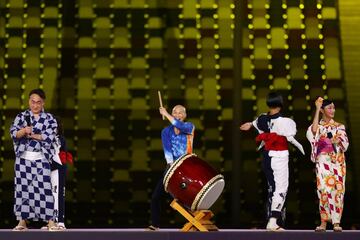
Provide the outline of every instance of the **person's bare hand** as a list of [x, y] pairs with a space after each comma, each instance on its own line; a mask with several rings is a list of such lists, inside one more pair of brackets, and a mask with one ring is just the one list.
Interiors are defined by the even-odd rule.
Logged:
[[41, 141], [42, 139], [42, 138], [41, 134], [31, 134], [29, 137], [33, 139]]
[[323, 103], [323, 99], [324, 100], [322, 97], [318, 97], [316, 101], [315, 100], [315, 105], [317, 109], [320, 109]]
[[167, 111], [164, 107], [160, 107], [159, 110], [160, 114], [164, 116], [165, 116], [169, 113]]
[[32, 131], [32, 127], [28, 126], [24, 128], [23, 127], [25, 135], [31, 135]]
[[248, 123], [245, 123], [240, 126], [240, 130], [247, 131], [248, 130], [252, 127], [252, 123], [250, 122], [246, 122]]

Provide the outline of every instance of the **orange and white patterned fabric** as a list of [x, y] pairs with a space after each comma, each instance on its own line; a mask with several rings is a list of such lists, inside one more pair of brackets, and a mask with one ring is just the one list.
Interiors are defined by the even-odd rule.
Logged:
[[307, 131], [307, 137], [311, 144], [312, 150], [311, 159], [316, 165], [317, 192], [319, 200], [319, 208], [321, 221], [325, 222], [330, 221], [333, 223], [340, 223], [343, 210], [345, 189], [346, 169], [346, 165], [344, 152], [348, 149], [349, 143], [344, 125], [331, 120], [327, 123], [321, 120], [317, 131], [314, 135], [310, 126]]

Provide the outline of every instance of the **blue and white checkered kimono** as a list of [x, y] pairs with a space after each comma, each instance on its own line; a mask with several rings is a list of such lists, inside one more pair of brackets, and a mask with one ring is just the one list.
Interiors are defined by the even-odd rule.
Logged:
[[[14, 148], [16, 157], [15, 166], [15, 199], [14, 210], [17, 220], [23, 220], [27, 219], [48, 221], [53, 219], [54, 211], [54, 201], [52, 193], [50, 175], [50, 163], [55, 151], [52, 144], [55, 140], [57, 126], [57, 122], [51, 114], [42, 111], [37, 119], [29, 109], [17, 115], [10, 129], [10, 133], [13, 140]], [[39, 141], [25, 137], [20, 138], [16, 138], [16, 134], [20, 129], [31, 125], [33, 134], [41, 134], [43, 140]], [[41, 152], [43, 157], [36, 160], [28, 160], [23, 158], [22, 155], [25, 151], [36, 152]]]

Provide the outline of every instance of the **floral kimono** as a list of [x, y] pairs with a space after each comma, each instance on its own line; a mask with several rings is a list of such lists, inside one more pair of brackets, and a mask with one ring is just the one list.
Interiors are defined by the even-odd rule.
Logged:
[[349, 143], [345, 129], [345, 126], [331, 119], [328, 123], [322, 120], [320, 121], [318, 130], [314, 135], [310, 126], [307, 131], [307, 137], [311, 144], [312, 150], [311, 155], [311, 159], [316, 165], [317, 192], [319, 200], [319, 208], [321, 220], [323, 223], [331, 220], [333, 224], [340, 223], [343, 210], [345, 188], [346, 166], [344, 152], [348, 149]]

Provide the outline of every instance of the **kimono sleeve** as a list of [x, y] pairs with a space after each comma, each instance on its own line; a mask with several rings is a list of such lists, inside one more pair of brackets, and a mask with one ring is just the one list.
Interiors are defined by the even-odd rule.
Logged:
[[162, 142], [164, 154], [165, 158], [167, 163], [172, 163], [174, 159], [173, 156], [171, 146], [172, 148], [171, 142], [169, 130], [169, 128], [166, 128], [162, 130], [161, 135]]
[[19, 140], [16, 136], [17, 132], [21, 129], [23, 128], [24, 122], [25, 121], [22, 112], [15, 117], [15, 118], [10, 128], [10, 132], [11, 138], [12, 138], [14, 142]]
[[316, 161], [317, 144], [319, 133], [319, 128], [315, 134], [312, 131], [312, 125], [310, 125], [307, 130], [306, 135], [307, 138], [311, 145], [311, 161], [315, 163]]
[[51, 114], [47, 114], [47, 126], [45, 130], [41, 134], [42, 138], [43, 142], [42, 140], [43, 147], [47, 148], [47, 149], [51, 148], [52, 144], [55, 140], [57, 129], [57, 123], [53, 116]]
[[338, 142], [338, 145], [339, 147], [342, 151], [343, 152], [347, 151], [349, 145], [349, 141], [347, 136], [345, 126], [341, 124], [338, 128], [336, 132], [336, 136], [335, 136]]
[[275, 127], [278, 129], [273, 129], [274, 131], [278, 133], [278, 135], [284, 136], [287, 137], [292, 137], [296, 135], [297, 130], [295, 121], [289, 118], [281, 118], [280, 123]]
[[188, 135], [192, 135], [194, 133], [195, 127], [191, 122], [183, 122], [175, 119], [172, 121], [172, 125], [179, 129], [181, 133], [188, 134]]
[[265, 115], [267, 114], [262, 114], [253, 121], [252, 122], [253, 127], [257, 130], [259, 134], [263, 133], [264, 132], [259, 125], [259, 119], [267, 116]]

